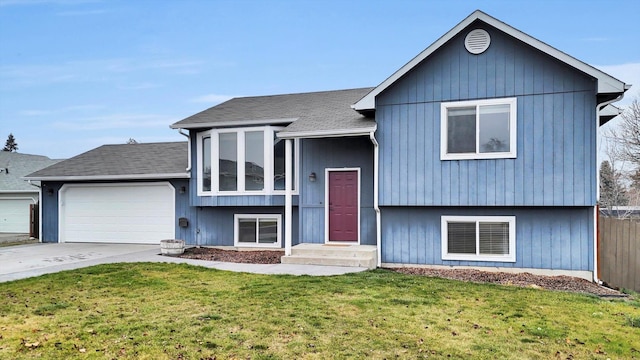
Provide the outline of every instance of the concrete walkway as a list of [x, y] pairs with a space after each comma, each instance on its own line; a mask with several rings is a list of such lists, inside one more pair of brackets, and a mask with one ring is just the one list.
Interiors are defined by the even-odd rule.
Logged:
[[38, 243], [34, 244], [0, 247], [0, 282], [4, 282], [68, 270], [109, 263], [132, 262], [149, 262], [184, 263], [223, 270], [264, 274], [281, 274], [323, 276], [339, 275], [356, 272], [365, 271], [367, 268], [281, 264], [246, 264], [176, 258], [160, 255], [159, 245], [107, 244], [73, 243], [51, 244]]

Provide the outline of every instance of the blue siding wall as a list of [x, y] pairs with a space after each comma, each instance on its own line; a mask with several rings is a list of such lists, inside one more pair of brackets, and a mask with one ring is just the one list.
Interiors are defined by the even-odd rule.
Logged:
[[[187, 244], [191, 245], [214, 246], [234, 246], [234, 214], [278, 214], [282, 215], [281, 228], [281, 243], [284, 248], [284, 229], [285, 223], [283, 207], [197, 207], [189, 233], [184, 238]], [[298, 213], [297, 208], [293, 208], [293, 217], [292, 228], [294, 243], [298, 236]]]
[[[523, 207], [514, 208], [504, 207], [479, 208], [473, 207], [452, 207], [443, 209], [430, 207], [384, 207], [382, 211], [382, 263], [391, 263], [463, 266], [479, 266], [574, 270], [585, 271], [593, 271], [593, 208]], [[502, 262], [442, 261], [441, 256], [441, 219], [442, 215], [478, 216], [516, 216], [516, 263]]]
[[[378, 123], [377, 137], [380, 144], [380, 205], [443, 206], [471, 205], [484, 206], [595, 206], [596, 183], [595, 80], [485, 24], [475, 23], [461, 33], [377, 97], [376, 119]], [[517, 159], [505, 159], [440, 161], [440, 102], [503, 97], [517, 97]], [[491, 34], [491, 46], [481, 55], [470, 55], [462, 44], [469, 29], [483, 28]]]
[[[43, 182], [43, 192], [41, 208], [42, 216], [42, 228], [41, 241], [56, 243], [59, 241], [59, 191], [64, 183], [60, 182]], [[189, 206], [189, 181], [185, 179], [169, 180], [169, 181], [175, 189], [175, 196], [176, 216], [175, 220], [176, 238], [187, 239], [190, 235], [191, 222], [195, 215], [196, 208]], [[178, 220], [181, 216], [190, 220], [189, 227], [185, 228], [179, 227]], [[47, 189], [53, 189], [54, 193], [50, 196]], [[185, 194], [180, 191], [181, 187], [185, 187]], [[149, 182], [147, 179], [142, 182]], [[97, 184], [98, 182], [92, 182]]]
[[[361, 244], [368, 244], [375, 245], [375, 213], [373, 209], [373, 146], [368, 137], [354, 137], [350, 138], [304, 139], [301, 144], [301, 154], [302, 164], [300, 176], [301, 195], [299, 200], [300, 216], [300, 243], [325, 243], [325, 168], [360, 167], [361, 185], [360, 230]], [[312, 172], [316, 173], [318, 179], [314, 182], [309, 181], [308, 177]]]
[[[47, 243], [57, 243], [59, 238], [59, 229], [58, 214], [59, 210], [58, 205], [58, 197], [59, 191], [63, 184], [59, 182], [42, 182], [42, 202], [40, 205], [42, 231], [40, 235], [40, 241]], [[49, 189], [53, 189], [53, 194], [48, 193]]]

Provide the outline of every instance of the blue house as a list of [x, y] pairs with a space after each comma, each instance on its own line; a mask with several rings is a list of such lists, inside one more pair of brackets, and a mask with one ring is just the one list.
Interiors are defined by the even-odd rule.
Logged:
[[[117, 169], [83, 179], [82, 160], [74, 158], [29, 176], [53, 188], [52, 196], [43, 196], [43, 209], [47, 209], [43, 241], [68, 241], [60, 223], [72, 228], [78, 224], [65, 222], [62, 210], [71, 203], [58, 194], [64, 186], [103, 186], [114, 183], [147, 185], [168, 184], [174, 214], [168, 213], [176, 236], [193, 245], [285, 249], [283, 262], [348, 264], [368, 267], [385, 266], [471, 267], [550, 274], [565, 274], [597, 280], [596, 247], [597, 190], [596, 135], [599, 126], [611, 119], [609, 104], [621, 99], [629, 85], [477, 10], [376, 87], [298, 94], [235, 98], [170, 125], [188, 138], [188, 161], [181, 174], [174, 171], [133, 174]], [[162, 150], [139, 157], [145, 163], [148, 156], [162, 157]], [[119, 146], [120, 158], [135, 145]]]

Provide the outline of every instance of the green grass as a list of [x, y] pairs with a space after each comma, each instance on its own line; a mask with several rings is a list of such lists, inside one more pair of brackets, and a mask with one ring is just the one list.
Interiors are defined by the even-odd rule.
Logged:
[[281, 276], [233, 273], [185, 265], [140, 263], [103, 265], [0, 284], [0, 358], [89, 359], [259, 359], [442, 358], [511, 359], [580, 358], [640, 358], [640, 329], [630, 323], [640, 318], [639, 300], [604, 300], [591, 296], [506, 286], [486, 285], [407, 275], [381, 270], [333, 277]]

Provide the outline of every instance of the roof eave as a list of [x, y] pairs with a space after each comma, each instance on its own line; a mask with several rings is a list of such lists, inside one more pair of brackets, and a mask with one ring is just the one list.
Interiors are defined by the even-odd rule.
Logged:
[[353, 105], [352, 108], [357, 111], [370, 110], [375, 109], [375, 97], [387, 88], [451, 39], [476, 20], [480, 20], [533, 47], [597, 79], [598, 79], [598, 93], [622, 93], [628, 90], [629, 86], [623, 82], [561, 51], [514, 28], [499, 20], [494, 18], [479, 10], [476, 10], [470, 15], [441, 37], [384, 81], [364, 97]]
[[284, 139], [307, 138], [319, 138], [336, 137], [359, 136], [369, 136], [370, 132], [375, 132], [378, 126], [373, 126], [368, 128], [347, 129], [339, 130], [332, 130], [310, 131], [296, 131], [290, 132], [282, 131], [277, 133], [278, 138]]
[[101, 175], [79, 176], [33, 176], [23, 177], [24, 180], [53, 181], [88, 181], [111, 180], [141, 180], [164, 179], [186, 179], [190, 178], [190, 173], [167, 173], [165, 174], [139, 174], [117, 175]]
[[248, 120], [226, 121], [199, 123], [180, 124], [179, 122], [174, 124], [170, 125], [170, 128], [175, 129], [187, 129], [185, 130], [194, 129], [208, 128], [231, 127], [240, 126], [261, 125], [265, 125], [284, 124], [291, 123], [297, 120], [299, 118], [282, 118], [280, 119], [266, 119]]

